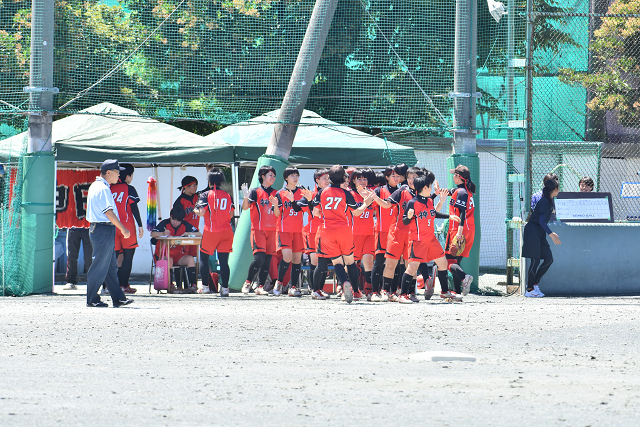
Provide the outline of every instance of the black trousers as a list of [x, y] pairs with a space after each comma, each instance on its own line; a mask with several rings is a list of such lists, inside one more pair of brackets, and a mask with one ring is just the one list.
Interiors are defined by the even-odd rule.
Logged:
[[77, 266], [80, 249], [82, 244], [84, 257], [85, 271], [88, 271], [92, 262], [92, 251], [93, 251], [89, 233], [89, 229], [83, 228], [70, 228], [67, 232], [67, 262], [66, 281], [69, 283], [77, 284], [78, 280], [78, 271]]

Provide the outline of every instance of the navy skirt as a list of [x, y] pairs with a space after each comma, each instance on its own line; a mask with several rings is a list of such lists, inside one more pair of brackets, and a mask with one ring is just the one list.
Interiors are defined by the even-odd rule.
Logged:
[[525, 227], [524, 232], [523, 239], [522, 252], [521, 256], [527, 258], [547, 259], [552, 258], [552, 255], [550, 245], [547, 239], [547, 235], [543, 228], [538, 223], [532, 222], [528, 222]]

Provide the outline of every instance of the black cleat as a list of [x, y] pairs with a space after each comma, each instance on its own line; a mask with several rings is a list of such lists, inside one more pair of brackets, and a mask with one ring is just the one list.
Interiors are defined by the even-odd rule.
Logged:
[[134, 301], [135, 300], [126, 298], [122, 300], [119, 300], [113, 303], [113, 307], [116, 308], [120, 307], [121, 306], [128, 305], [134, 302]]
[[92, 307], [103, 308], [108, 307], [108, 304], [100, 301], [101, 302], [95, 302], [87, 304], [87, 307]]

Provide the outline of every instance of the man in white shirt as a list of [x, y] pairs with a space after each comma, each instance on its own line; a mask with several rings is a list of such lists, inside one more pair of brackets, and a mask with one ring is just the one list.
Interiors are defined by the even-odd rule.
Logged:
[[115, 227], [119, 228], [125, 238], [129, 237], [131, 232], [119, 221], [117, 208], [114, 201], [110, 186], [118, 181], [120, 170], [125, 170], [119, 166], [117, 160], [110, 159], [104, 161], [101, 167], [101, 174], [89, 188], [87, 204], [87, 219], [90, 223], [90, 237], [93, 248], [93, 260], [87, 275], [87, 307], [108, 307], [107, 303], [101, 302], [98, 290], [104, 281], [110, 292], [114, 307], [118, 307], [132, 303], [134, 299], [127, 299], [119, 284], [117, 273], [118, 268], [115, 250]]

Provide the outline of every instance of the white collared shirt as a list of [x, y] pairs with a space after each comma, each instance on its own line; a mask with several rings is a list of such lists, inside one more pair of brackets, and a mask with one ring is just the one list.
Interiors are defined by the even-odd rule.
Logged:
[[119, 219], [118, 213], [109, 184], [105, 179], [100, 176], [99, 175], [89, 188], [87, 200], [87, 219], [90, 223], [99, 222], [110, 222], [109, 218], [105, 215], [107, 211], [112, 210], [118, 219]]

